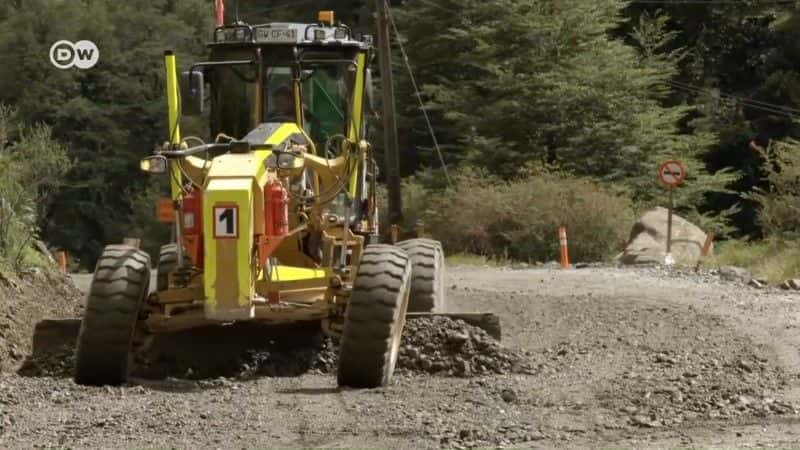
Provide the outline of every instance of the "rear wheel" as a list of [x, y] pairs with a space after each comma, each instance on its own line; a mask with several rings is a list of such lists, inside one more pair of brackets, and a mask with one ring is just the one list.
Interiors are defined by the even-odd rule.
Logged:
[[142, 304], [149, 291], [150, 273], [150, 258], [147, 253], [128, 246], [120, 245], [111, 245], [106, 247], [97, 264], [90, 289], [77, 343], [75, 380], [77, 384], [94, 385], [118, 385], [127, 381], [130, 363], [130, 353], [134, 332]]
[[411, 290], [408, 309], [409, 312], [446, 312], [446, 293], [444, 288], [445, 266], [444, 254], [441, 243], [435, 240], [420, 238], [400, 242], [396, 245], [407, 252], [412, 263], [412, 273]]
[[341, 343], [338, 373], [338, 385], [362, 388], [372, 388], [386, 385], [390, 382], [396, 363], [407, 309], [411, 275], [411, 264], [405, 251], [393, 246], [376, 244], [367, 246], [362, 256], [345, 316], [345, 320]]
[[178, 248], [176, 243], [163, 245], [160, 250], [159, 259], [157, 269], [157, 290], [161, 291], [169, 289], [169, 274], [173, 272], [178, 266]]

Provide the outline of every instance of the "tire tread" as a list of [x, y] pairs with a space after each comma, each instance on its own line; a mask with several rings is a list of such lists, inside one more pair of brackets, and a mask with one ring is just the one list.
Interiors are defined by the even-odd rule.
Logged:
[[410, 288], [411, 263], [405, 251], [389, 245], [375, 244], [367, 246], [361, 259], [347, 309], [341, 345], [337, 380], [339, 385], [361, 388], [372, 388], [385, 385], [391, 380], [394, 363], [391, 359], [392, 353], [393, 337], [402, 333]]
[[128, 246], [111, 245], [106, 247], [97, 264], [88, 296], [77, 343], [75, 377], [75, 383], [89, 385], [118, 385], [126, 382], [129, 368], [129, 354], [139, 310], [149, 288], [150, 272], [150, 259], [147, 253]]
[[446, 308], [445, 304], [446, 294], [443, 289], [444, 265], [444, 256], [441, 244], [437, 241], [425, 238], [417, 238], [399, 242], [397, 246], [407, 251], [412, 264], [412, 273], [411, 289], [408, 312], [443, 312]]

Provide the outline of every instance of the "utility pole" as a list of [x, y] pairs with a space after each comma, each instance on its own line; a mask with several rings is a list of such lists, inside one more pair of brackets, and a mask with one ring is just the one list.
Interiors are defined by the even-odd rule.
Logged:
[[388, 207], [388, 214], [390, 225], [400, 224], [403, 218], [402, 209], [399, 145], [395, 113], [395, 100], [393, 83], [389, 21], [388, 0], [375, 0], [377, 20], [377, 35], [379, 66], [381, 78], [382, 98], [382, 116], [384, 140], [384, 151], [387, 173]]

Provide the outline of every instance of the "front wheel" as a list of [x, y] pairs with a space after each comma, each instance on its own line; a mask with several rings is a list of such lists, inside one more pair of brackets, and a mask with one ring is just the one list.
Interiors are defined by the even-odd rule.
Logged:
[[445, 272], [445, 263], [444, 254], [441, 243], [435, 240], [422, 238], [417, 238], [398, 242], [397, 246], [407, 252], [412, 263], [412, 274], [411, 289], [408, 312], [434, 312], [441, 313], [446, 312], [446, 293], [444, 284]]
[[376, 244], [367, 246], [362, 256], [347, 308], [342, 336], [338, 372], [338, 385], [361, 388], [373, 388], [387, 385], [391, 380], [396, 363], [409, 299], [411, 272], [411, 264], [406, 251], [393, 246]]
[[166, 244], [161, 246], [157, 268], [157, 291], [163, 291], [169, 289], [169, 274], [176, 270], [178, 266], [178, 246], [174, 243]]
[[149, 291], [150, 273], [150, 258], [147, 253], [128, 246], [120, 245], [111, 245], [106, 247], [97, 264], [92, 281], [78, 338], [76, 353], [75, 383], [86, 385], [118, 385], [127, 382], [130, 363], [130, 354], [135, 328], [142, 305]]

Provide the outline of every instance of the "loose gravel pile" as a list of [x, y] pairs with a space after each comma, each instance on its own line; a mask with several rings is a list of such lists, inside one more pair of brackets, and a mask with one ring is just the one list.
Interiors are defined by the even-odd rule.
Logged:
[[[139, 353], [133, 375], [145, 378], [159, 378], [176, 377], [190, 379], [204, 379], [220, 377], [243, 379], [261, 376], [282, 377], [313, 373], [329, 374], [336, 372], [339, 346], [335, 339], [323, 336], [316, 327], [250, 327], [245, 325], [236, 330], [226, 327], [179, 334], [158, 336], [148, 351]], [[505, 374], [521, 370], [523, 365], [520, 355], [504, 347], [481, 329], [461, 321], [442, 317], [433, 317], [407, 321], [405, 328], [397, 366], [399, 372], [464, 377], [492, 374]], [[19, 371], [19, 375], [37, 377], [71, 377], [74, 365], [74, 347], [66, 345], [55, 352], [32, 356], [25, 361]]]
[[398, 363], [398, 368], [411, 372], [464, 377], [489, 374], [504, 374], [524, 370], [521, 356], [503, 346], [481, 329], [470, 325], [462, 321], [440, 316], [434, 316], [429, 318], [420, 318], [406, 322]]

